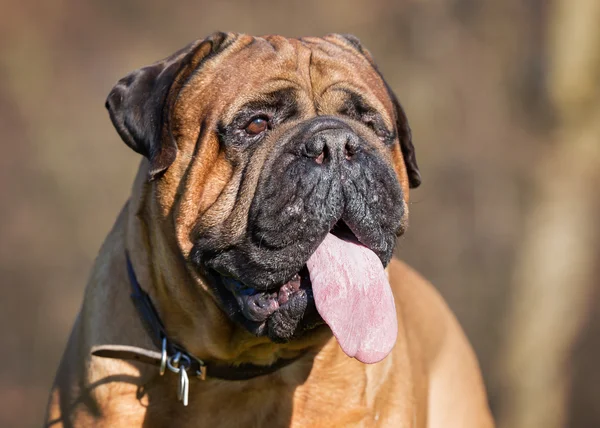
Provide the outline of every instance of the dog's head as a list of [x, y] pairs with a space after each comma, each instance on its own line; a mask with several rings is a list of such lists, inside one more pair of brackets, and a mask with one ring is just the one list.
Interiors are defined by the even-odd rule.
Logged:
[[[331, 35], [321, 38], [288, 39], [280, 36], [263, 37], [218, 33], [202, 41], [198, 41], [162, 61], [136, 71], [119, 81], [106, 101], [112, 122], [127, 145], [148, 159], [148, 169], [154, 195], [165, 218], [172, 220], [175, 241], [189, 268], [196, 272], [221, 309], [255, 335], [268, 337], [275, 342], [289, 341], [323, 322], [326, 303], [320, 297], [315, 300], [311, 282], [336, 282], [347, 264], [379, 264], [375, 267], [357, 267], [352, 276], [371, 275], [373, 269], [382, 271], [393, 255], [396, 238], [404, 232], [407, 222], [408, 189], [421, 183], [406, 115], [375, 66], [370, 55], [353, 36]], [[369, 278], [354, 278], [369, 288]]]

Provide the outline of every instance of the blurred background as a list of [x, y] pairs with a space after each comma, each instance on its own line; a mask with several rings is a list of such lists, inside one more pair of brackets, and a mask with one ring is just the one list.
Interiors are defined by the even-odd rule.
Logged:
[[0, 326], [0, 427], [39, 427], [52, 379], [79, 305], [93, 259], [128, 195], [139, 160], [118, 138], [102, 105], [112, 85], [129, 71], [150, 63], [215, 30], [294, 36], [354, 33], [371, 52], [408, 113], [424, 184], [411, 194], [411, 227], [399, 244], [397, 255], [412, 264], [436, 285], [460, 320], [479, 357], [489, 394], [490, 405], [501, 428], [600, 427], [600, 317], [599, 313], [600, 239], [597, 214], [600, 200], [600, 2], [596, 0], [347, 0], [286, 2], [229, 0], [149, 2], [142, 0], [102, 0], [0, 1]]

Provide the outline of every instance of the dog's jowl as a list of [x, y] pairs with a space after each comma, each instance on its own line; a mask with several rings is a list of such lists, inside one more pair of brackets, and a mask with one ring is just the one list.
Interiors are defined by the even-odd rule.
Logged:
[[47, 417], [48, 426], [164, 427], [177, 426], [237, 427], [372, 426], [401, 427], [489, 427], [493, 425], [475, 356], [451, 312], [429, 283], [393, 256], [396, 240], [407, 229], [409, 190], [421, 183], [407, 115], [377, 69], [369, 52], [351, 35], [294, 39], [218, 33], [193, 43], [165, 59], [135, 71], [118, 81], [105, 102], [111, 121], [124, 143], [143, 156], [131, 195], [101, 249], [51, 393]]

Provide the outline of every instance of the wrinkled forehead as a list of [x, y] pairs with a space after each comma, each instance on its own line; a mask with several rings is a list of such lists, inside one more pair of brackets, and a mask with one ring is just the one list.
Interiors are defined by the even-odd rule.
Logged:
[[294, 90], [297, 96], [318, 110], [320, 104], [339, 94], [350, 91], [356, 92], [366, 99], [377, 110], [388, 113], [385, 121], [393, 119], [393, 107], [383, 80], [365, 56], [350, 44], [332, 37], [316, 38], [290, 39], [278, 36], [253, 37], [242, 34], [221, 53], [204, 62], [193, 74], [180, 93], [180, 100], [190, 100], [197, 97], [202, 100], [202, 104], [213, 106], [217, 99], [220, 107], [219, 114], [222, 120], [229, 120], [242, 105], [258, 99], [262, 96], [282, 90]]

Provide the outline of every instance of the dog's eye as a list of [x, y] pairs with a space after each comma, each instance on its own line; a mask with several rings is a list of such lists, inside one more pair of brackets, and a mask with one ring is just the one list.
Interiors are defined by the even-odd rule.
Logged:
[[245, 130], [247, 134], [252, 136], [257, 135], [267, 130], [269, 126], [269, 118], [265, 116], [259, 116], [255, 117], [246, 125]]
[[381, 139], [385, 141], [390, 138], [390, 133], [387, 129], [383, 123], [381, 119], [378, 118], [371, 115], [367, 115], [362, 118], [362, 122], [367, 126], [372, 129], [375, 134]]

